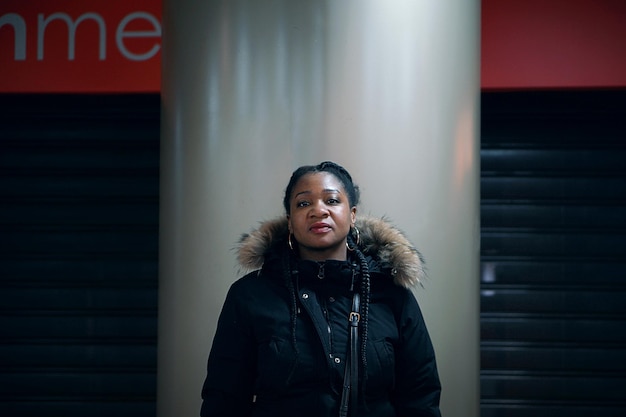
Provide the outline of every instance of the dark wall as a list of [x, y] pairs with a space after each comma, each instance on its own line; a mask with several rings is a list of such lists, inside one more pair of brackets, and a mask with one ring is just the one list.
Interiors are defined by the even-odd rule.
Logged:
[[625, 416], [626, 410], [626, 91], [576, 91], [536, 92], [484, 93], [482, 98], [481, 195], [481, 280], [481, 417], [528, 417]]
[[159, 99], [157, 95], [116, 96], [0, 95], [0, 415], [9, 417], [30, 416], [94, 417], [99, 416], [154, 416], [156, 411], [157, 250], [158, 240]]

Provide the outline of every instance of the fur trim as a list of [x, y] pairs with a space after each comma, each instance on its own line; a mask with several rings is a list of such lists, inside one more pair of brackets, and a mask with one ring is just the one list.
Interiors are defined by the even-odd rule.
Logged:
[[287, 218], [278, 218], [270, 221], [263, 222], [257, 229], [242, 235], [236, 248], [237, 254], [237, 259], [242, 268], [249, 270], [260, 269], [264, 262], [266, 254], [270, 251], [275, 244], [277, 240], [284, 240], [289, 232]]
[[[369, 255], [378, 259], [384, 268], [390, 268], [395, 284], [408, 288], [421, 285], [426, 276], [424, 260], [421, 255], [400, 230], [385, 219], [366, 216], [357, 216], [356, 225], [360, 232], [360, 238], [359, 247], [365, 255]], [[285, 244], [288, 233], [288, 224], [285, 216], [261, 223], [259, 227], [249, 233], [242, 235], [236, 248], [238, 261], [242, 268], [249, 270], [253, 270], [261, 268], [267, 255], [279, 241]]]
[[422, 284], [426, 276], [425, 263], [421, 254], [411, 243], [401, 231], [384, 218], [362, 217], [357, 218], [356, 225], [360, 232], [360, 241], [359, 246], [363, 253], [377, 257], [384, 267], [390, 268], [396, 284], [407, 288]]

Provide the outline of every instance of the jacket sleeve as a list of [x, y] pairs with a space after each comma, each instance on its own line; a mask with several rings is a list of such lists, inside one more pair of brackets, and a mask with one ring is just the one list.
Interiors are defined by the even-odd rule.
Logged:
[[246, 304], [246, 296], [240, 280], [231, 286], [221, 312], [208, 361], [206, 378], [202, 390], [202, 400], [201, 417], [246, 417], [250, 415], [252, 407], [254, 378], [256, 366], [256, 348], [249, 318], [245, 308]]
[[400, 334], [400, 343], [396, 353], [396, 384], [392, 400], [398, 417], [441, 417], [439, 406], [441, 387], [437, 369], [434, 350], [420, 309], [414, 295], [407, 289], [402, 310], [399, 315], [398, 326]]

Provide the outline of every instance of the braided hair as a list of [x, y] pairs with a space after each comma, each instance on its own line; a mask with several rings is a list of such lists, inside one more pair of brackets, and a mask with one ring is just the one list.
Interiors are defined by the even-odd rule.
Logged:
[[282, 253], [280, 257], [282, 265], [283, 277], [284, 282], [288, 290], [290, 297], [290, 313], [291, 335], [291, 342], [295, 355], [287, 380], [288, 382], [294, 374], [298, 362], [299, 350], [298, 350], [296, 334], [298, 310], [297, 291], [296, 284], [298, 281], [298, 273], [293, 256], [287, 246], [288, 245], [283, 245], [280, 249]]
[[[370, 274], [367, 259], [358, 246], [358, 241], [350, 233], [347, 238], [351, 250], [359, 264], [352, 267], [358, 272], [359, 280], [355, 283], [361, 295], [360, 312], [361, 319], [360, 334], [361, 339], [360, 354], [360, 359], [362, 371], [360, 373], [363, 377], [360, 388], [364, 394], [367, 369], [366, 349], [368, 336], [368, 323], [370, 296]], [[302, 177], [308, 174], [323, 172], [330, 173], [340, 181], [347, 195], [350, 208], [359, 205], [360, 195], [360, 189], [353, 181], [348, 171], [340, 165], [330, 161], [326, 161], [316, 165], [302, 166], [294, 171], [286, 188], [283, 200], [283, 204], [286, 214], [290, 216], [290, 202], [294, 188]], [[296, 362], [298, 353], [296, 338], [296, 328], [298, 307], [297, 296], [297, 272], [293, 255], [290, 250], [283, 258], [283, 274], [286, 285], [291, 295], [291, 320], [292, 342], [296, 355]]]
[[352, 233], [348, 237], [349, 244], [359, 262], [358, 269], [360, 272], [360, 279], [358, 283], [361, 299], [359, 316], [361, 316], [359, 330], [361, 340], [360, 353], [360, 357], [362, 372], [361, 390], [363, 395], [365, 392], [365, 388], [367, 373], [367, 354], [368, 328], [370, 293], [371, 286], [369, 268], [367, 259], [354, 240]]

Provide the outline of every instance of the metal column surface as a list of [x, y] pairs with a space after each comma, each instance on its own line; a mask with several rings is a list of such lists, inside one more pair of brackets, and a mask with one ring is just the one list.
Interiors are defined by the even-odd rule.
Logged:
[[229, 1], [164, 0], [162, 118], [158, 415], [162, 417], [198, 415], [206, 361], [219, 312], [229, 285], [239, 276], [231, 248], [240, 236], [265, 219], [282, 215], [281, 198], [290, 174], [298, 166], [330, 159], [345, 165], [362, 189], [361, 213], [388, 217], [406, 233], [427, 259], [429, 279], [416, 293], [435, 344], [443, 387], [442, 412], [447, 416], [477, 416], [479, 405], [479, 157], [478, 119], [479, 107], [479, 0]]

